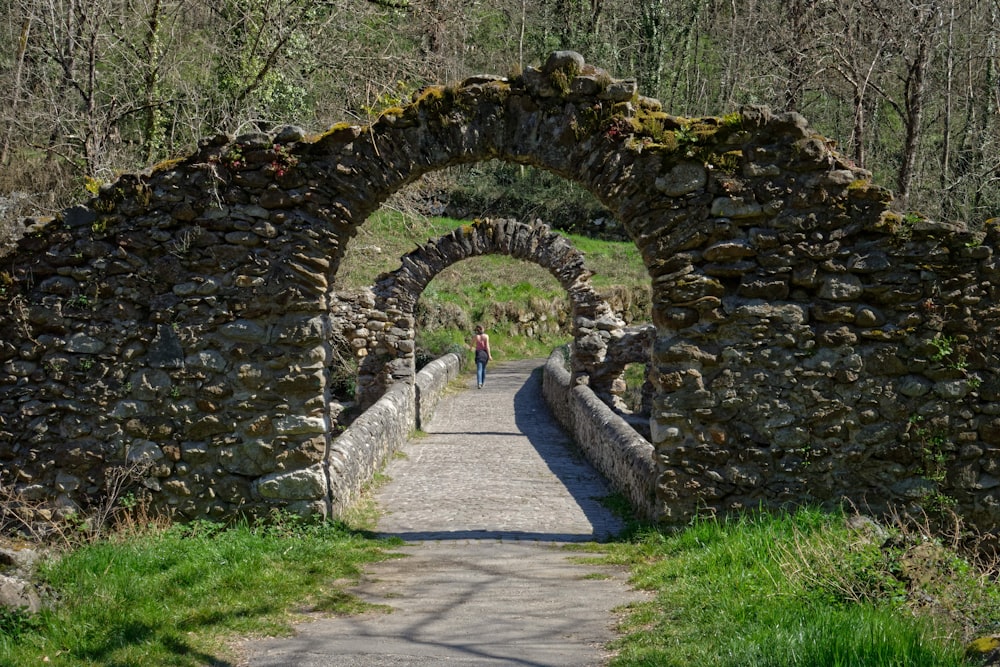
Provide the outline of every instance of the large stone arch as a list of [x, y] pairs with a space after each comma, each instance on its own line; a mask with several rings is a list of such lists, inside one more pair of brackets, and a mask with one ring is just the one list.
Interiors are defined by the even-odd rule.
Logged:
[[374, 351], [363, 358], [358, 380], [358, 401], [363, 406], [371, 405], [394, 380], [412, 382], [415, 374], [414, 331], [412, 327], [391, 326], [391, 322], [412, 324], [418, 299], [432, 279], [444, 269], [460, 261], [479, 256], [497, 254], [535, 263], [549, 271], [565, 291], [571, 307], [573, 346], [572, 363], [574, 382], [586, 384], [592, 372], [598, 372], [606, 354], [609, 340], [619, 337], [625, 323], [616, 317], [611, 308], [593, 289], [589, 279], [592, 274], [585, 266], [584, 255], [565, 238], [541, 223], [529, 225], [515, 220], [485, 219], [464, 225], [437, 239], [430, 240], [401, 258], [401, 267], [379, 278], [374, 287], [376, 320], [369, 322], [369, 329], [375, 332]]
[[1000, 365], [996, 348], [999, 230], [989, 223], [982, 233], [890, 212], [891, 197], [798, 116], [748, 107], [723, 118], [680, 118], [571, 53], [562, 53], [514, 78], [478, 76], [451, 87], [429, 87], [364, 128], [343, 123], [316, 137], [290, 126], [271, 133], [207, 139], [194, 154], [109, 183], [94, 199], [46, 221], [35, 221], [0, 271], [0, 458], [20, 493], [72, 503], [101, 492], [105, 466], [131, 459], [151, 462], [145, 482], [161, 503], [186, 516], [219, 516], [276, 505], [321, 512], [328, 504], [335, 422], [329, 407], [332, 315], [340, 257], [361, 223], [392, 193], [435, 168], [491, 159], [534, 165], [581, 184], [609, 208], [639, 248], [651, 277], [655, 334], [652, 357], [655, 390], [650, 427], [657, 453], [659, 514], [678, 521], [694, 513], [806, 502], [835, 503], [845, 497], [880, 509], [949, 500], [980, 527], [994, 527], [1000, 514]]

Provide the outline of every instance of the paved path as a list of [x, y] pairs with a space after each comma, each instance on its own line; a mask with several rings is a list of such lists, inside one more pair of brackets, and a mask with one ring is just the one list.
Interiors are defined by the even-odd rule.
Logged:
[[254, 641], [244, 645], [250, 667], [316, 666], [445, 665], [449, 667], [602, 665], [609, 658], [603, 646], [613, 638], [614, 608], [639, 597], [627, 588], [622, 570], [578, 564], [563, 543], [603, 539], [621, 530], [621, 524], [598, 500], [609, 492], [602, 478], [569, 447], [570, 440], [553, 419], [541, 396], [539, 360], [491, 365], [484, 388], [478, 391], [472, 378], [467, 389], [443, 399], [425, 435], [411, 439], [385, 472], [392, 479], [375, 494], [384, 514], [377, 525], [380, 533], [402, 536], [409, 543], [399, 551], [408, 557], [372, 564], [352, 592], [370, 602], [392, 606], [392, 613], [369, 613], [346, 618], [325, 618], [298, 626], [295, 638]]

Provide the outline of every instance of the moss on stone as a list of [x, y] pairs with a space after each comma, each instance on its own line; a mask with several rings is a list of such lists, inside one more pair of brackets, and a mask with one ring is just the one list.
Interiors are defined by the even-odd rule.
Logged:
[[549, 80], [554, 89], [558, 91], [563, 96], [569, 95], [572, 89], [572, 82], [574, 78], [580, 74], [580, 69], [576, 62], [571, 61], [564, 65], [553, 70], [549, 75]]
[[715, 159], [706, 160], [708, 163], [713, 165], [725, 174], [735, 175], [739, 170], [742, 163], [743, 155], [742, 150], [734, 150], [715, 155]]
[[875, 224], [875, 228], [885, 231], [891, 234], [898, 234], [906, 228], [902, 215], [892, 211], [884, 211]]
[[97, 197], [92, 200], [90, 204], [92, 209], [100, 213], [111, 213], [116, 207], [117, 203], [113, 197]]
[[172, 158], [163, 160], [157, 163], [150, 168], [150, 173], [154, 173], [172, 170], [184, 163], [189, 158], [185, 157], [179, 157], [177, 158]]
[[357, 131], [359, 134], [368, 131], [367, 127], [360, 128], [352, 123], [346, 122], [340, 122], [335, 124], [324, 132], [309, 138], [305, 140], [311, 143], [318, 144], [327, 141], [335, 142], [342, 141], [344, 134], [353, 134]]
[[[465, 114], [471, 113], [482, 101], [482, 95], [461, 95], [461, 89], [451, 86], [429, 86], [421, 91], [407, 108], [404, 113], [420, 116], [430, 121], [437, 121], [446, 126], [451, 123], [447, 116], [451, 113], [456, 111]], [[501, 91], [502, 87], [486, 87], [497, 91]], [[511, 87], [507, 83], [506, 91]]]
[[719, 119], [719, 125], [729, 129], [737, 128], [742, 129], [743, 125], [743, 116], [738, 112], [734, 112], [723, 116]]
[[553, 87], [563, 95], [568, 95], [571, 89], [571, 84], [572, 78], [564, 71], [560, 69], [557, 69], [550, 74], [550, 81]]
[[402, 107], [398, 106], [393, 106], [387, 108], [383, 110], [379, 113], [379, 118], [390, 116], [403, 116], [406, 110]]

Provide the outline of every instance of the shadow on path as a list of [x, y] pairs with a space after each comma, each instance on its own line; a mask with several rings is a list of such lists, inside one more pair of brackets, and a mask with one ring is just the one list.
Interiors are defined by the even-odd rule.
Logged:
[[441, 402], [421, 437], [412, 439], [404, 448], [406, 460], [392, 462], [386, 472], [392, 481], [377, 494], [387, 513], [379, 522], [379, 534], [410, 540], [502, 539], [559, 542], [603, 541], [623, 531], [623, 523], [601, 502], [611, 493], [606, 482], [582, 455], [551, 413], [542, 394], [542, 361], [535, 359], [500, 363], [490, 369], [484, 388], [463, 390]]

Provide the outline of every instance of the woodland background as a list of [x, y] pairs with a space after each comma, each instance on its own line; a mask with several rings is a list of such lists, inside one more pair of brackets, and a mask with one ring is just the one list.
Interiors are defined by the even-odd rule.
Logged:
[[[744, 104], [765, 104], [777, 111], [796, 110], [897, 196], [899, 207], [938, 219], [962, 219], [974, 226], [1000, 212], [1000, 0], [223, 0], [2, 0], [0, 18], [0, 241], [24, 215], [50, 215], [124, 172], [134, 172], [163, 159], [189, 153], [200, 138], [222, 132], [239, 134], [290, 122], [316, 132], [344, 119], [363, 124], [425, 84], [456, 82], [475, 73], [515, 74], [557, 49], [574, 49], [618, 78], [637, 78], [641, 94], [660, 99], [668, 112], [682, 116], [724, 115]], [[579, 212], [581, 193], [553, 176], [499, 163], [437, 174], [434, 186], [440, 192], [465, 192], [475, 215]]]

